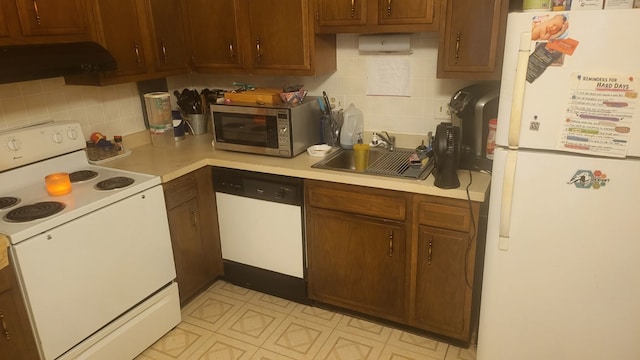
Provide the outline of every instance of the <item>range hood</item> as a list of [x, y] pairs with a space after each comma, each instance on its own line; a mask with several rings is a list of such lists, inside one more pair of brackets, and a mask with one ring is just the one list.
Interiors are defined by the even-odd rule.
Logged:
[[0, 83], [9, 83], [80, 74], [108, 71], [117, 69], [117, 64], [114, 58], [106, 49], [94, 42], [80, 42], [74, 43], [4, 46], [0, 47]]

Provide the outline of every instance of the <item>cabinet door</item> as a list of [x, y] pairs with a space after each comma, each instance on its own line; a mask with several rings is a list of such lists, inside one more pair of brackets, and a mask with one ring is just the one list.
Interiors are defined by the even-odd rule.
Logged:
[[309, 207], [307, 215], [307, 230], [309, 295], [313, 299], [383, 318], [398, 321], [404, 320], [406, 266], [405, 253], [406, 244], [404, 226], [367, 217]]
[[184, 44], [184, 35], [180, 5], [179, 0], [149, 0], [148, 5], [151, 13], [150, 24], [153, 30], [152, 34], [153, 42], [152, 47], [155, 49], [156, 69], [162, 71], [183, 70], [187, 70], [186, 51]]
[[100, 32], [99, 37], [102, 44], [114, 57], [117, 61], [118, 69], [109, 75], [113, 77], [142, 74], [146, 73], [147, 67], [145, 60], [143, 40], [141, 30], [139, 23], [139, 19], [144, 18], [144, 12], [140, 6], [138, 1], [126, 0], [95, 0], [96, 8], [96, 18]]
[[87, 28], [85, 22], [85, 12], [82, 0], [15, 0], [17, 7], [23, 34], [25, 36], [50, 35], [66, 35], [83, 34], [87, 33]]
[[200, 234], [200, 221], [198, 205], [198, 198], [193, 198], [170, 210], [168, 216], [176, 266], [176, 273], [180, 296], [180, 301], [183, 304], [200, 290], [208, 282], [207, 273], [207, 267], [203, 250], [203, 246]]
[[8, 26], [4, 12], [3, 8], [0, 3], [0, 38], [4, 38], [9, 36], [9, 31]]
[[321, 26], [358, 25], [366, 25], [367, 0], [317, 0], [317, 10], [318, 24]]
[[434, 0], [378, 0], [378, 20], [379, 24], [429, 24], [433, 23], [435, 16]]
[[237, 16], [239, 12], [239, 0], [186, 0], [184, 4], [186, 21], [188, 25], [188, 37], [190, 48], [192, 65], [198, 70], [209, 69], [241, 69], [242, 53], [239, 42], [237, 28], [239, 24]]
[[253, 69], [294, 70], [306, 70], [311, 68], [310, 54], [311, 48], [309, 32], [309, 15], [308, 0], [245, 0], [248, 7], [249, 24], [250, 28], [249, 45], [251, 52], [251, 57], [247, 62], [249, 67]]
[[38, 359], [38, 354], [36, 344], [31, 329], [24, 302], [19, 289], [11, 264], [0, 271], [0, 359], [8, 359], [23, 360]]
[[460, 77], [474, 79], [492, 79], [499, 80], [501, 71], [501, 60], [503, 48], [506, 14], [508, 10], [508, 0], [447, 0], [445, 6], [446, 12], [443, 29], [440, 34], [438, 77]]
[[467, 278], [467, 258], [470, 241], [468, 233], [452, 231], [425, 226], [420, 226], [418, 240], [416, 290], [414, 321], [416, 326], [445, 335], [464, 339], [464, 334], [468, 332], [470, 311], [471, 293], [473, 279]]

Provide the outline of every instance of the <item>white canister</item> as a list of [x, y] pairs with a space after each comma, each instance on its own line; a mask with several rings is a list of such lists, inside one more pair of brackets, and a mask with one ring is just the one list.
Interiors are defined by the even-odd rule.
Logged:
[[149, 128], [151, 139], [153, 146], [168, 146], [174, 144], [173, 124], [170, 101], [170, 94], [166, 92], [154, 92], [145, 94], [144, 95], [147, 115], [149, 124]]
[[147, 115], [149, 124], [151, 127], [155, 126], [159, 126], [163, 128], [170, 124], [172, 129], [172, 120], [170, 98], [170, 94], [167, 92], [153, 92], [144, 94]]

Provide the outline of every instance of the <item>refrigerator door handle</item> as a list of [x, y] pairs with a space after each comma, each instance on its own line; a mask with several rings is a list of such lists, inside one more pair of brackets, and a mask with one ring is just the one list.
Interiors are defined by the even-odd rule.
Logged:
[[517, 61], [516, 71], [510, 117], [510, 122], [508, 138], [508, 147], [511, 149], [518, 149], [519, 145], [523, 106], [527, 72], [531, 43], [531, 32], [525, 32], [521, 34], [519, 50]]
[[499, 250], [507, 251], [509, 247], [511, 216], [513, 199], [513, 195], [518, 151], [509, 149], [507, 151], [507, 155], [505, 165], [505, 171], [503, 179], [500, 216], [499, 233]]

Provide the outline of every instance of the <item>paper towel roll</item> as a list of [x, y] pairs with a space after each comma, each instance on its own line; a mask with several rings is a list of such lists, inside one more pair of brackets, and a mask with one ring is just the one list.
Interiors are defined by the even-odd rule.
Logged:
[[172, 129], [172, 120], [171, 113], [170, 94], [167, 92], [153, 92], [145, 94], [144, 95], [145, 102], [149, 125], [151, 129], [163, 129], [168, 128]]

